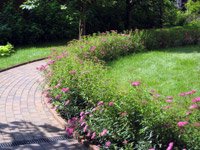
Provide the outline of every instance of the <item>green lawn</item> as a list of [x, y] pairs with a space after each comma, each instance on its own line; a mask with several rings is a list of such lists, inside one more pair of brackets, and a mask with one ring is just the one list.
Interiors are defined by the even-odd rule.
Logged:
[[[141, 81], [143, 84], [148, 86], [148, 89], [154, 89], [159, 92], [159, 94], [167, 96], [171, 95], [174, 96], [178, 95], [180, 92], [184, 92], [189, 91], [193, 89], [199, 90], [200, 86], [200, 46], [189, 46], [191, 47], [169, 48], [171, 49], [157, 50], [136, 54], [135, 54], [121, 58], [108, 64], [109, 70], [107, 76], [115, 79], [117, 83], [119, 88], [123, 90], [127, 90], [127, 87], [131, 87], [130, 84], [131, 81]], [[197, 93], [200, 94], [200, 92]]]
[[3, 69], [19, 64], [27, 62], [38, 59], [46, 57], [49, 55], [52, 49], [59, 50], [63, 50], [65, 48], [64, 44], [59, 44], [61, 45], [55, 44], [57, 45], [49, 45], [37, 46], [23, 47], [15, 48], [16, 52], [9, 57], [6, 57], [0, 58], [0, 70]]

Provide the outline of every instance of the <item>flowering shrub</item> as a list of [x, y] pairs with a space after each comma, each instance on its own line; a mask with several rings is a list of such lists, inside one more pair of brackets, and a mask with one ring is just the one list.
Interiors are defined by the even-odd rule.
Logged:
[[195, 90], [181, 93], [179, 99], [175, 99], [171, 96], [167, 96], [160, 95], [155, 91], [148, 91], [141, 81], [134, 81], [130, 82], [131, 90], [122, 90], [118, 88], [117, 81], [106, 76], [107, 67], [105, 63], [126, 54], [142, 51], [141, 48], [149, 48], [138, 37], [127, 35], [113, 33], [105, 33], [98, 36], [97, 35], [86, 37], [80, 41], [72, 41], [63, 53], [53, 51], [46, 66], [39, 67], [38, 70], [44, 70], [49, 88], [44, 92], [56, 109], [68, 122], [68, 127], [65, 129], [69, 137], [76, 131], [85, 139], [97, 145], [103, 149], [168, 149], [177, 148], [181, 149], [186, 148], [191, 148], [196, 150], [200, 148], [199, 140], [200, 136], [199, 103], [199, 98]]

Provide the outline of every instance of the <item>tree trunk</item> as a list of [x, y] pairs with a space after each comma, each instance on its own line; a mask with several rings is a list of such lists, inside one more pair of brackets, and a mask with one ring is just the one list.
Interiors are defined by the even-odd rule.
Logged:
[[125, 23], [125, 28], [129, 30], [130, 28], [130, 13], [131, 9], [130, 4], [130, 0], [126, 0], [126, 13], [125, 20], [126, 18]]
[[164, 1], [163, 0], [159, 0], [159, 27], [162, 28], [163, 26], [163, 13], [164, 5]]
[[79, 41], [82, 37], [82, 36], [86, 34], [86, 14], [85, 13], [86, 9], [86, 5], [87, 4], [83, 3], [80, 11], [81, 13], [79, 21]]
[[131, 12], [135, 3], [137, 3], [133, 0], [126, 0], [126, 9], [125, 20], [126, 18], [125, 23], [125, 28], [129, 30], [131, 29], [131, 22], [130, 24], [131, 18]]

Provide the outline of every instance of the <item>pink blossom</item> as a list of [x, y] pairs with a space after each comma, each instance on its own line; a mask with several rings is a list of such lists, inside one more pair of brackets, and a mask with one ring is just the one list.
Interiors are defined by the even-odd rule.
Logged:
[[86, 125], [83, 130], [83, 132], [86, 132], [88, 128], [88, 125]]
[[62, 88], [62, 92], [67, 93], [69, 90], [69, 88]]
[[89, 130], [86, 136], [89, 137], [91, 136], [91, 132]]
[[189, 109], [198, 109], [200, 107], [196, 104], [194, 104], [190, 106]]
[[149, 150], [156, 150], [154, 148], [150, 148]]
[[166, 100], [167, 104], [168, 103], [174, 102], [170, 99]]
[[112, 106], [114, 105], [114, 102], [108, 102], [110, 103], [107, 105]]
[[194, 103], [200, 102], [200, 97], [196, 97], [198, 98], [195, 98], [191, 101]]
[[55, 88], [59, 88], [61, 85], [59, 82], [55, 87]]
[[82, 112], [81, 111], [80, 116], [82, 116], [86, 113]]
[[170, 142], [166, 150], [172, 150], [173, 148], [174, 143], [172, 142]]
[[193, 90], [185, 93], [187, 95], [191, 95], [197, 92], [195, 91], [197, 90]]
[[105, 144], [105, 145], [108, 149], [111, 145], [111, 142], [109, 141], [108, 140]]
[[184, 93], [180, 93], [179, 96], [186, 96], [186, 94]]
[[76, 117], [74, 117], [68, 120], [68, 124], [71, 126], [75, 126], [77, 122], [78, 118]]
[[172, 107], [170, 106], [166, 106], [162, 108], [164, 109], [162, 110], [166, 110]]
[[129, 141], [125, 140], [124, 139], [123, 144], [127, 145], [125, 144], [128, 144], [128, 142]]
[[193, 90], [191, 91], [193, 94], [197, 92], [196, 90]]
[[70, 100], [67, 100], [64, 104], [65, 106], [69, 104], [70, 102]]
[[58, 55], [60, 56], [57, 56], [58, 61], [59, 60], [63, 58], [63, 55]]
[[79, 121], [82, 122], [84, 121], [85, 115], [81, 116], [81, 117]]
[[186, 121], [182, 121], [184, 122], [178, 122], [177, 126], [178, 125], [180, 127], [182, 127], [188, 124], [188, 122]]
[[90, 114], [90, 112], [85, 112], [85, 116], [86, 115]]
[[81, 123], [81, 127], [85, 126], [86, 124], [87, 123], [83, 122]]
[[52, 108], [56, 111], [58, 108], [58, 106], [54, 106], [56, 107]]
[[92, 135], [91, 139], [94, 139], [96, 137], [96, 133], [95, 131]]
[[190, 115], [192, 112], [191, 111], [187, 111], [186, 114], [186, 115]]
[[180, 93], [179, 96], [184, 96], [191, 95], [197, 92], [195, 91], [197, 90], [191, 90], [191, 91]]
[[51, 65], [55, 63], [55, 60], [51, 60], [46, 64]]
[[160, 94], [159, 94], [152, 95], [156, 98], [159, 98], [160, 96]]
[[96, 48], [96, 46], [91, 46], [90, 49], [91, 53], [92, 51], [93, 53]]
[[131, 83], [133, 87], [134, 86], [138, 86], [142, 83], [138, 81], [136, 81]]
[[41, 65], [40, 67], [36, 67], [37, 70], [42, 71], [46, 70], [47, 69], [47, 65]]
[[103, 101], [99, 101], [97, 105], [100, 106], [104, 104], [104, 102]]
[[171, 99], [172, 101], [173, 97], [171, 96], [167, 96], [167, 99]]
[[100, 136], [105, 136], [107, 133], [108, 131], [109, 130], [105, 129], [100, 133]]
[[61, 95], [60, 94], [56, 96], [55, 99], [60, 99]]
[[92, 109], [92, 112], [96, 111], [97, 109], [98, 111], [98, 107], [96, 107]]
[[66, 131], [68, 136], [72, 136], [74, 131], [74, 128], [66, 128]]

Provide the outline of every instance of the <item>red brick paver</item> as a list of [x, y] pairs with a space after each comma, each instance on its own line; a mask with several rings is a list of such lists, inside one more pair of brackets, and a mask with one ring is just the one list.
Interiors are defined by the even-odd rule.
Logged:
[[[62, 126], [56, 120], [44, 102], [44, 98], [42, 94], [42, 88], [41, 86], [43, 79], [40, 73], [35, 68], [42, 65], [46, 63], [44, 61], [36, 62], [22, 66], [0, 73], [0, 144], [10, 142], [17, 141], [30, 140], [35, 140], [43, 138], [64, 136], [65, 132]], [[16, 147], [11, 147], [7, 149], [72, 149], [84, 149], [74, 140], [63, 140], [51, 143], [32, 143], [28, 145], [23, 145]]]

